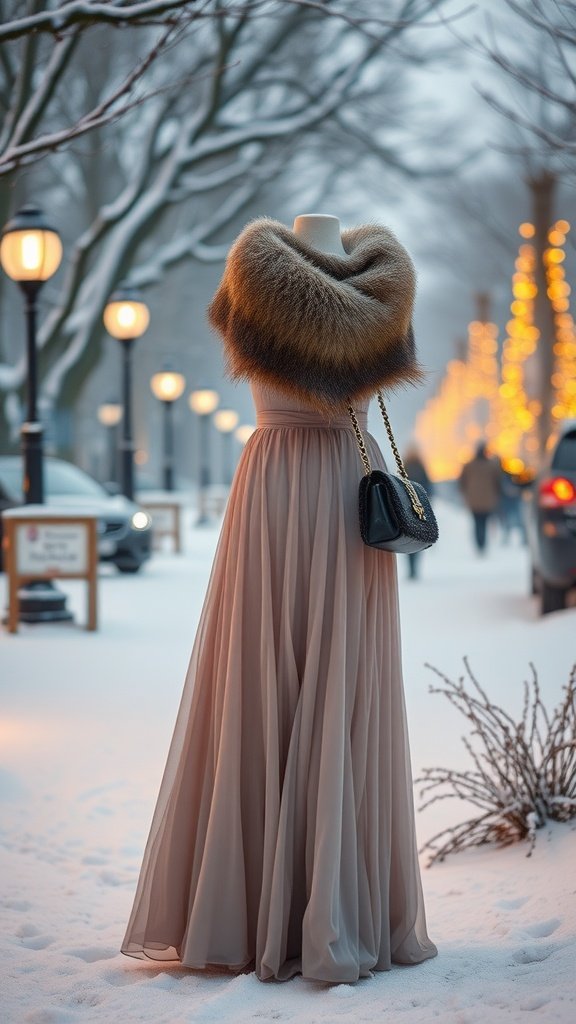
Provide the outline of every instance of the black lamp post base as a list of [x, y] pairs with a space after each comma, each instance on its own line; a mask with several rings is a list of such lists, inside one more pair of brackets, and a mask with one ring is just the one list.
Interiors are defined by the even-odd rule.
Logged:
[[32, 623], [63, 621], [72, 621], [74, 617], [72, 612], [66, 608], [66, 595], [48, 580], [40, 580], [30, 582], [18, 590], [19, 606], [19, 622]]

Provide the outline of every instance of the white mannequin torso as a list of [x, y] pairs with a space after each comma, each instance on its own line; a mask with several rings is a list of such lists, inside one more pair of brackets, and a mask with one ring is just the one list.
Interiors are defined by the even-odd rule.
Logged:
[[341, 239], [341, 232], [339, 219], [333, 215], [316, 214], [298, 215], [294, 220], [293, 229], [294, 233], [315, 248], [323, 252], [338, 255], [346, 255]]

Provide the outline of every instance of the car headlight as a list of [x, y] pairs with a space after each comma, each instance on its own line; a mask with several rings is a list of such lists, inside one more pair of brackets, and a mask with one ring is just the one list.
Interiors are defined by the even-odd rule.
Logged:
[[143, 530], [149, 528], [151, 524], [151, 518], [145, 511], [136, 511], [131, 518], [131, 524], [134, 529], [139, 530]]

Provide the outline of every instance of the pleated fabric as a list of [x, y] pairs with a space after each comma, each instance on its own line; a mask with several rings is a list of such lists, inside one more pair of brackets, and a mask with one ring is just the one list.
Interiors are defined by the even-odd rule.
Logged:
[[[298, 973], [321, 982], [351, 982], [397, 964], [416, 964], [437, 954], [437, 948], [428, 936], [416, 844], [410, 754], [402, 675], [395, 555], [364, 546], [358, 529], [358, 484], [363, 470], [349, 417], [337, 416], [330, 421], [277, 392], [252, 384], [258, 426], [244, 447], [232, 484], [122, 950], [127, 955], [201, 968], [219, 965], [236, 972], [253, 969], [259, 978], [286, 980]], [[373, 467], [386, 467], [375, 438], [365, 434]], [[361, 426], [366, 429], [367, 402], [355, 409]]]

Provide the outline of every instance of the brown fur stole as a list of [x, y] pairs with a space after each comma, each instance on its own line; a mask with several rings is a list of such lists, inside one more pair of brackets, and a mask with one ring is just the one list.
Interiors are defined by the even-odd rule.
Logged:
[[348, 403], [373, 395], [377, 389], [420, 380], [423, 374], [417, 362], [411, 324], [416, 275], [409, 255], [390, 230], [380, 225], [364, 225], [341, 233], [346, 256], [326, 254], [312, 247], [284, 225], [270, 218], [258, 218], [247, 225], [230, 248], [223, 277], [208, 310], [209, 321], [223, 335], [228, 375], [233, 379], [252, 379], [289, 394], [325, 412], [345, 409]]

